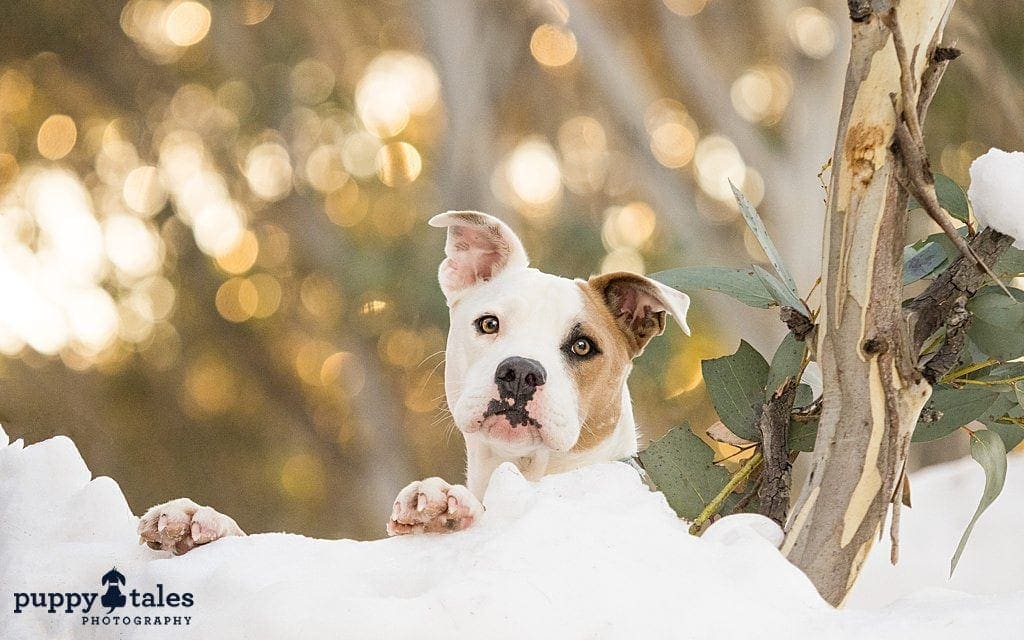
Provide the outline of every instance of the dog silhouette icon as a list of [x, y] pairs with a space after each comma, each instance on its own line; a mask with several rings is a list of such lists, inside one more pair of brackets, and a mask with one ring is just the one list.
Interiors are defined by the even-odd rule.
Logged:
[[101, 585], [109, 585], [106, 592], [101, 596], [101, 605], [109, 608], [107, 612], [108, 614], [112, 612], [117, 608], [124, 607], [126, 603], [126, 596], [120, 592], [119, 584], [124, 586], [126, 582], [125, 576], [117, 571], [115, 566], [101, 578]]

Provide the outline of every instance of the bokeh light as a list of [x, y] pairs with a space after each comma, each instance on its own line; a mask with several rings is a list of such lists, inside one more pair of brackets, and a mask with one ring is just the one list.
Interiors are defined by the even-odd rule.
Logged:
[[689, 17], [696, 15], [704, 9], [708, 0], [663, 0], [664, 4], [673, 12], [680, 16]]
[[268, 142], [256, 146], [247, 154], [245, 166], [245, 174], [250, 187], [257, 196], [266, 201], [276, 201], [284, 197], [290, 192], [292, 184], [292, 168], [289, 153], [282, 145], [274, 142]]
[[708, 195], [720, 201], [728, 203], [735, 202], [729, 181], [738, 186], [744, 184], [746, 177], [746, 166], [735, 144], [725, 136], [714, 134], [703, 138], [697, 145], [694, 161], [696, 178], [701, 189]]
[[778, 123], [791, 100], [793, 84], [789, 74], [777, 66], [763, 65], [748, 69], [732, 84], [730, 95], [733, 106], [739, 115], [750, 122], [758, 122], [768, 125]]
[[203, 4], [190, 0], [181, 2], [172, 2], [165, 11], [164, 20], [164, 25], [168, 39], [177, 46], [184, 47], [195, 45], [206, 37], [211, 25], [211, 13]]
[[504, 177], [514, 197], [522, 207], [523, 211], [541, 215], [552, 207], [560, 196], [562, 186], [560, 165], [554, 150], [546, 140], [535, 137], [524, 140], [510, 153], [504, 164]]
[[530, 50], [534, 58], [542, 65], [548, 67], [560, 67], [568, 64], [575, 58], [577, 51], [577, 43], [574, 33], [566, 27], [559, 25], [546, 23], [537, 27], [531, 36], [530, 45]]
[[376, 160], [378, 173], [381, 182], [390, 187], [396, 187], [411, 183], [417, 179], [422, 169], [422, 161], [420, 155], [414, 146], [405, 142], [397, 142], [386, 145], [379, 150]]
[[787, 32], [791, 41], [803, 54], [811, 58], [818, 59], [824, 58], [831, 54], [835, 47], [836, 41], [835, 27], [831, 19], [816, 7], [805, 6], [793, 10], [790, 14], [787, 21]]
[[37, 145], [40, 155], [49, 160], [60, 160], [69, 154], [74, 147], [77, 140], [77, 128], [73, 119], [67, 115], [56, 114], [47, 118], [40, 126], [37, 137]]
[[356, 109], [363, 123], [369, 131], [380, 137], [389, 137], [399, 134], [408, 124], [411, 117], [427, 113], [438, 100], [439, 82], [433, 67], [425, 58], [411, 53], [398, 51], [387, 51], [379, 55], [368, 64], [355, 90]]

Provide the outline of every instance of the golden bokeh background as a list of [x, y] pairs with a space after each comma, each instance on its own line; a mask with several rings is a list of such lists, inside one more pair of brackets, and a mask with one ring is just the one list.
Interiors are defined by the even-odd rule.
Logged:
[[[0, 10], [0, 423], [13, 435], [38, 440], [60, 432], [73, 436], [93, 471], [118, 479], [135, 511], [183, 494], [231, 514], [249, 531], [285, 530], [321, 536], [379, 537], [396, 490], [427, 474], [461, 479], [464, 452], [443, 405], [443, 353], [447, 314], [434, 277], [444, 238], [424, 221], [445, 209], [478, 209], [498, 214], [519, 230], [536, 267], [572, 277], [619, 269], [644, 272], [697, 263], [741, 265], [765, 259], [739, 217], [727, 180], [733, 180], [757, 204], [806, 292], [817, 277], [823, 194], [817, 176], [831, 151], [848, 39], [843, 2], [716, 0], [359, 1], [159, 0], [89, 3], [12, 0]], [[1020, 4], [961, 0], [947, 31], [967, 55], [951, 67], [927, 123], [933, 161], [942, 172], [965, 184], [970, 161], [989, 147], [1024, 148], [1024, 39]], [[685, 421], [704, 426], [715, 420], [701, 385], [699, 360], [732, 351], [740, 334], [767, 353], [782, 334], [774, 314], [747, 309], [712, 294], [696, 294], [689, 340], [673, 328], [644, 354], [630, 382], [645, 440]]]

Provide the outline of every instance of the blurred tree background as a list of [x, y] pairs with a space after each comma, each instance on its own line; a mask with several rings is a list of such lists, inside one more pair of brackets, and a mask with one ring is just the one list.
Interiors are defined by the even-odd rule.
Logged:
[[[379, 537], [397, 489], [428, 474], [462, 478], [463, 446], [443, 406], [443, 353], [447, 314], [435, 279], [444, 237], [424, 220], [446, 209], [480, 209], [501, 216], [520, 232], [536, 267], [572, 277], [619, 269], [647, 272], [687, 264], [745, 265], [764, 258], [739, 216], [726, 179], [740, 185], [763, 214], [805, 292], [818, 277], [824, 193], [817, 177], [831, 154], [847, 48], [846, 3], [802, 0], [522, 0], [342, 0], [143, 0], [92, 2], [5, 0], [0, 9], [0, 419], [10, 435], [35, 441], [60, 432], [74, 437], [93, 471], [119, 480], [135, 511], [183, 494], [233, 515], [247, 531], [285, 530], [320, 536]], [[966, 55], [951, 66], [927, 121], [936, 169], [965, 185], [969, 163], [991, 146], [1024, 149], [1024, 8], [1020, 3], [960, 0], [947, 31]], [[630, 381], [645, 441], [686, 420], [704, 426], [715, 420], [700, 379], [700, 359], [732, 352], [741, 333], [765, 351], [783, 334], [774, 312], [755, 314], [713, 294], [696, 294], [689, 340], [673, 328], [644, 355]]]

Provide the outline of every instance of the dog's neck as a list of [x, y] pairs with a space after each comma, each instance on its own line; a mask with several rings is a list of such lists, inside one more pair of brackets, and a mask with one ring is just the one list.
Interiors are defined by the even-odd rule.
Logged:
[[513, 462], [528, 480], [535, 481], [547, 474], [565, 472], [591, 464], [626, 458], [637, 453], [637, 434], [628, 387], [623, 384], [620, 416], [615, 427], [601, 442], [587, 449], [560, 452], [543, 449], [523, 456], [510, 455], [498, 449], [485, 438], [474, 434], [466, 436], [467, 456], [467, 486], [473, 494], [482, 499], [492, 474], [502, 463]]

